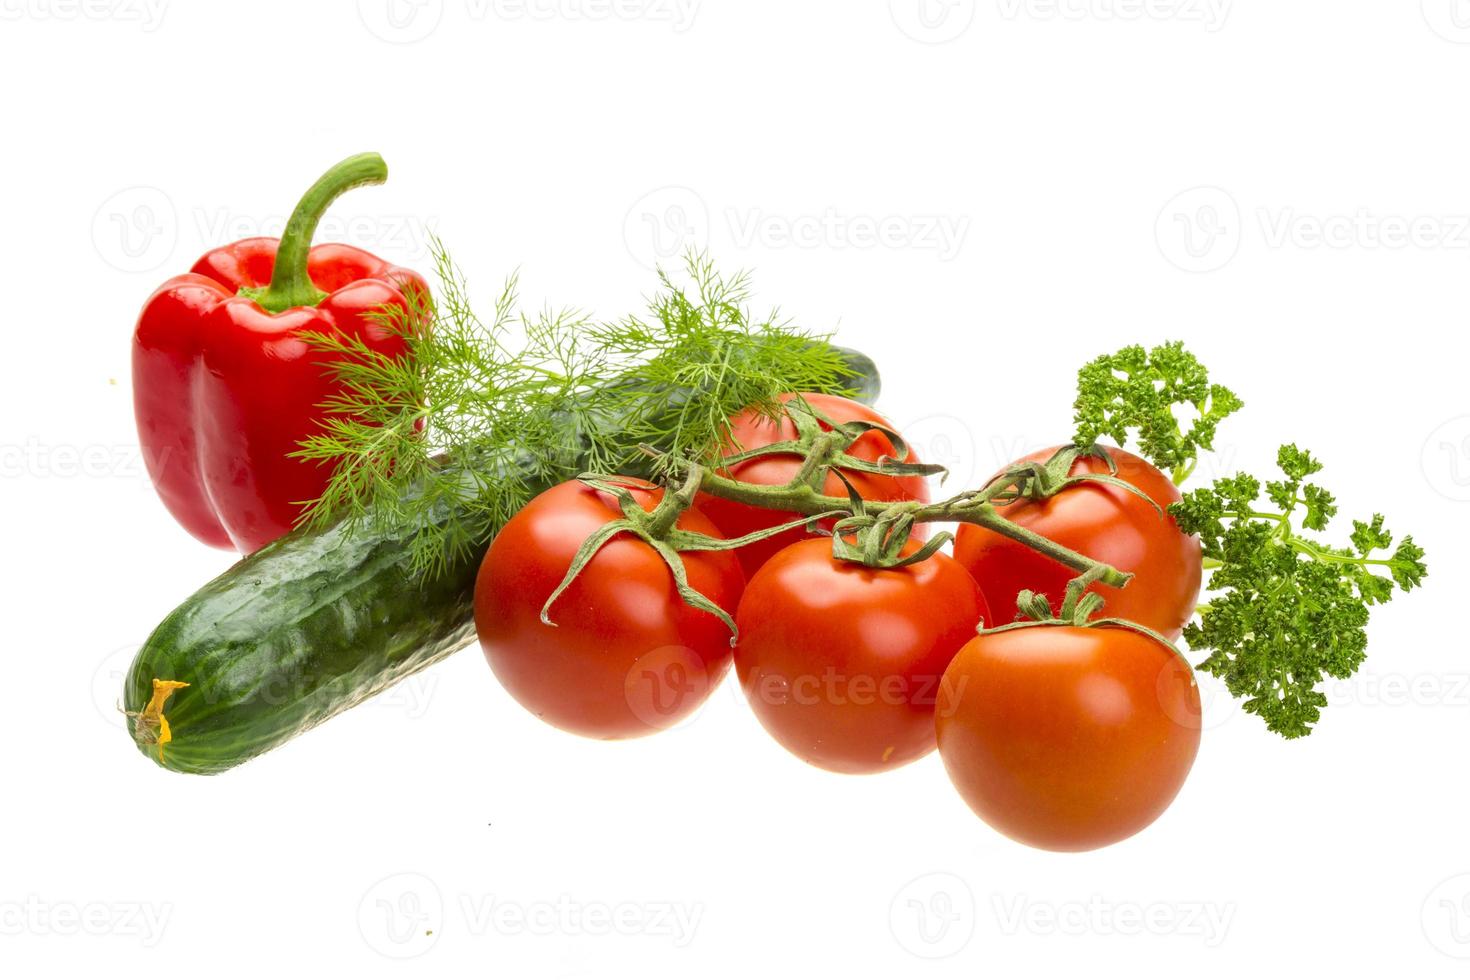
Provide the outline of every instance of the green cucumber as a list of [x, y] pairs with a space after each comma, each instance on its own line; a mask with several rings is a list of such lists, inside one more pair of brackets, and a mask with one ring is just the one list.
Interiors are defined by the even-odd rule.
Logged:
[[[300, 529], [246, 557], [187, 599], [157, 627], [135, 658], [125, 682], [124, 701], [129, 731], [139, 749], [166, 769], [207, 775], [224, 771], [281, 744], [458, 650], [474, 637], [472, 594], [482, 548], [429, 577], [411, 568], [410, 531], [380, 532], [340, 524], [321, 530]], [[852, 377], [843, 380], [862, 400], [872, 402], [880, 388], [875, 365], [862, 354], [843, 350]], [[574, 457], [561, 478], [573, 477], [581, 468]]]

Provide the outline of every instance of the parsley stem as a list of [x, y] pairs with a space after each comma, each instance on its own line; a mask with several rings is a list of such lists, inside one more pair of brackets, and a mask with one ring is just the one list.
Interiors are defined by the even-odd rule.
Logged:
[[1294, 536], [1289, 539], [1291, 544], [1299, 551], [1319, 561], [1363, 566], [1368, 565], [1381, 565], [1386, 566], [1395, 564], [1393, 559], [1377, 559], [1348, 555], [1344, 555], [1325, 550], [1311, 542]]
[[[1293, 533], [1289, 515], [1254, 511], [1226, 511], [1221, 514], [1222, 518], [1234, 520], [1247, 519], [1254, 519], [1278, 522], [1281, 527], [1279, 534], [1281, 538], [1299, 552], [1320, 561], [1363, 566], [1370, 565], [1381, 565], [1386, 566], [1394, 564], [1393, 559], [1379, 559], [1339, 554], [1323, 549], [1314, 543]], [[1206, 558], [1204, 562], [1204, 568], [1218, 567], [1221, 563], [1215, 560]]]

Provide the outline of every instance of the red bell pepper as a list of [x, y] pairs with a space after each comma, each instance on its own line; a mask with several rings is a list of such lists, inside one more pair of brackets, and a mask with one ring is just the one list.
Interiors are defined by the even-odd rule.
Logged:
[[331, 474], [330, 467], [291, 456], [303, 439], [321, 430], [322, 404], [341, 388], [328, 368], [331, 358], [301, 337], [306, 331], [356, 337], [376, 352], [397, 356], [407, 348], [403, 334], [382, 322], [382, 312], [395, 305], [403, 310], [421, 310], [428, 287], [417, 273], [391, 265], [361, 249], [341, 244], [310, 245], [320, 217], [335, 198], [349, 188], [386, 180], [387, 167], [377, 153], [351, 157], [331, 169], [307, 191], [291, 216], [281, 238], [251, 238], [205, 253], [189, 272], [165, 282], [144, 304], [133, 338], [133, 382], [137, 424], [150, 475], [167, 509], [189, 532], [210, 545], [250, 552], [291, 530], [305, 503], [321, 495]]

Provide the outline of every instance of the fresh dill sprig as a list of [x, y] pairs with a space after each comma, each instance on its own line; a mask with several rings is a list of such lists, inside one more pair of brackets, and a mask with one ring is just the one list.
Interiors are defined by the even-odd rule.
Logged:
[[[782, 411], [777, 396], [785, 391], [840, 391], [845, 362], [833, 347], [795, 328], [775, 310], [754, 321], [746, 305], [751, 291], [747, 273], [724, 278], [706, 255], [691, 254], [685, 265], [693, 289], [685, 291], [660, 269], [660, 290], [649, 302], [649, 318], [632, 317], [591, 328], [589, 335], [598, 353], [617, 363], [640, 365], [632, 371], [641, 384], [612, 388], [601, 401], [622, 423], [625, 448], [643, 443], [677, 445], [709, 457], [726, 445], [732, 404], [774, 417]], [[610, 459], [612, 469], [625, 468], [636, 461], [632, 455]], [[719, 397], [690, 397], [690, 392], [719, 392]], [[667, 465], [668, 456], [653, 462], [656, 467]]]
[[647, 314], [600, 323], [572, 309], [519, 314], [517, 277], [509, 278], [487, 323], [474, 312], [463, 275], [438, 241], [433, 242], [439, 297], [411, 296], [405, 308], [387, 308], [379, 325], [403, 335], [408, 353], [395, 357], [377, 353], [355, 338], [323, 333], [308, 337], [340, 383], [340, 391], [322, 406], [321, 432], [303, 441], [297, 456], [332, 467], [333, 477], [320, 497], [307, 503], [301, 522], [318, 527], [341, 520], [383, 531], [411, 531], [413, 564], [420, 571], [438, 571], [480, 549], [503, 523], [543, 488], [585, 470], [659, 476], [641, 445], [653, 445], [675, 458], [712, 460], [728, 440], [728, 418], [747, 406], [771, 415], [779, 411], [777, 396], [786, 391], [844, 392], [848, 371], [842, 354], [821, 336], [799, 330], [773, 312], [758, 319], [748, 311], [749, 277], [721, 275], [705, 254], [686, 256], [686, 286], [662, 271]]

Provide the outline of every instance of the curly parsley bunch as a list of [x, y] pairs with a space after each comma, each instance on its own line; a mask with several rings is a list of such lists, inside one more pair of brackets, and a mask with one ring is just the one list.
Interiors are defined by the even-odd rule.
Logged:
[[[1365, 658], [1370, 607], [1420, 585], [1426, 574], [1423, 550], [1407, 534], [1395, 544], [1379, 513], [1369, 521], [1354, 521], [1348, 547], [1335, 547], [1316, 539], [1338, 512], [1333, 494], [1307, 479], [1323, 467], [1310, 453], [1290, 443], [1278, 450], [1279, 479], [1264, 481], [1243, 472], [1188, 492], [1169, 510], [1183, 531], [1200, 536], [1211, 596], [1182, 634], [1190, 649], [1209, 653], [1196, 667], [1222, 679], [1230, 692], [1273, 731], [1289, 739], [1310, 734], [1328, 700], [1319, 688], [1326, 677], [1347, 678], [1359, 668]], [[1077, 444], [1087, 446], [1104, 435], [1123, 445], [1130, 441], [1179, 485], [1193, 472], [1200, 451], [1210, 449], [1219, 423], [1244, 404], [1230, 389], [1210, 382], [1206, 368], [1177, 341], [1146, 350], [1136, 345], [1092, 361], [1080, 371], [1075, 411]]]

